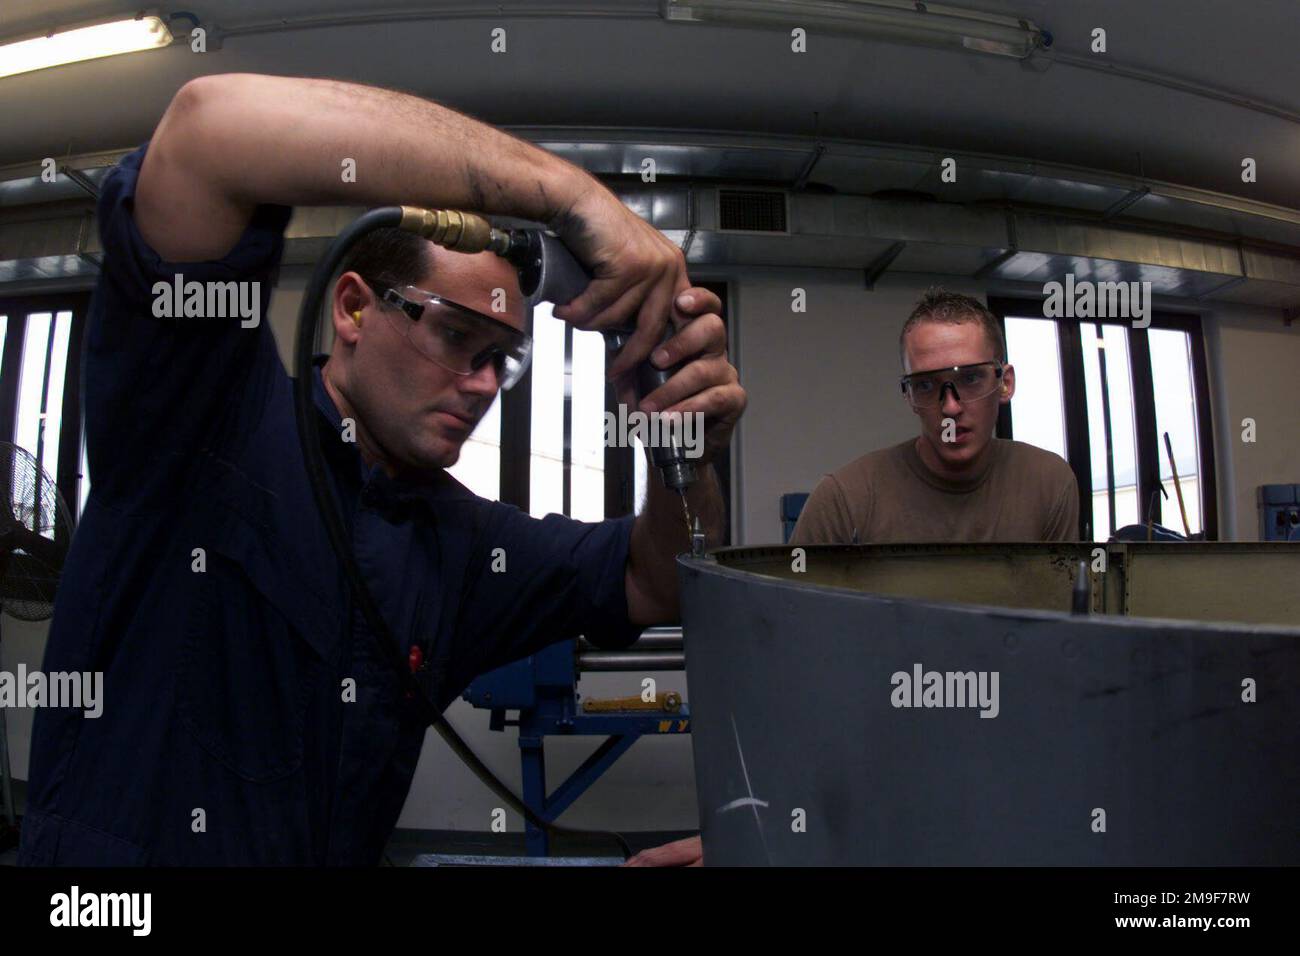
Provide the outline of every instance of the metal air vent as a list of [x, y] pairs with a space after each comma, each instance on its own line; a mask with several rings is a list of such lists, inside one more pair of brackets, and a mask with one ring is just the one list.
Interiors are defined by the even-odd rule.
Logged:
[[782, 233], [787, 233], [786, 196], [784, 192], [768, 190], [719, 189], [718, 193], [719, 213], [719, 228], [723, 231], [736, 231]]

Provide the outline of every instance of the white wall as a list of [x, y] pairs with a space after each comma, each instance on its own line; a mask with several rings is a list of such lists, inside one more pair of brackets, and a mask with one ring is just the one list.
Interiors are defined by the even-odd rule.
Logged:
[[[1229, 487], [1220, 491], [1220, 513], [1232, 515], [1236, 526], [1224, 528], [1221, 536], [1226, 540], [1253, 541], [1260, 539], [1256, 498], [1258, 485], [1300, 483], [1300, 324], [1285, 326], [1277, 311], [1235, 306], [1217, 309], [1206, 325], [1208, 358], [1217, 379], [1216, 438], [1216, 461], [1221, 482], [1226, 472], [1232, 480]], [[1256, 425], [1256, 442], [1242, 441], [1242, 420], [1251, 417]]]

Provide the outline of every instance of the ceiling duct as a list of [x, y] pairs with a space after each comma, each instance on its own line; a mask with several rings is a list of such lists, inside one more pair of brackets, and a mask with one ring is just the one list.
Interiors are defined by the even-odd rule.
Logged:
[[[1300, 211], [1178, 186], [984, 156], [960, 156], [961, 183], [947, 184], [939, 180], [937, 155], [928, 151], [845, 143], [811, 144], [801, 140], [686, 133], [536, 130], [528, 138], [599, 175], [632, 211], [685, 247], [691, 265], [850, 269], [860, 271], [868, 288], [886, 272], [955, 276], [982, 282], [1040, 284], [1072, 274], [1082, 281], [1151, 281], [1153, 293], [1201, 302], [1224, 301], [1300, 311]], [[87, 191], [61, 173], [56, 183], [37, 182], [32, 164], [0, 171], [0, 292], [20, 283], [93, 279], [99, 250]], [[286, 233], [285, 264], [312, 263], [357, 209], [304, 207], [297, 209]], [[61, 163], [97, 185], [109, 160], [101, 154]], [[638, 174], [646, 157], [657, 159], [658, 181], [645, 183]], [[791, 189], [815, 154], [810, 190]]]

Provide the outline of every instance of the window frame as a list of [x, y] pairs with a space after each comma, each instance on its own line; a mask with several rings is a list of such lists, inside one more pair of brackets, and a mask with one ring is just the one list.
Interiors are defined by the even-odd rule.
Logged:
[[[1092, 500], [1091, 449], [1080, 323], [1123, 326], [1127, 332], [1130, 377], [1133, 389], [1138, 504], [1141, 523], [1150, 519], [1173, 528], [1163, 520], [1164, 510], [1163, 496], [1158, 493], [1162, 442], [1157, 427], [1150, 350], [1146, 328], [1134, 328], [1130, 320], [1047, 317], [1042, 312], [1047, 297], [988, 296], [988, 308], [997, 316], [1005, 339], [1006, 317], [1034, 318], [1056, 323], [1064, 408], [1067, 457], [1078, 483], [1080, 497], [1079, 540], [1091, 541], [1091, 507], [1086, 504]], [[1197, 428], [1203, 534], [1206, 541], [1219, 540], [1218, 498], [1208, 366], [1200, 314], [1152, 310], [1149, 328], [1174, 330], [1188, 334]], [[1010, 439], [1015, 434], [1010, 402], [1000, 410], [996, 435]], [[1171, 501], [1172, 513], [1177, 518], [1177, 504]]]
[[[23, 353], [30, 314], [70, 312], [71, 316], [61, 409], [56, 487], [68, 508], [74, 529], [79, 519], [80, 484], [85, 477], [80, 472], [82, 450], [81, 357], [91, 293], [85, 290], [34, 295], [6, 295], [0, 292], [0, 313], [8, 317], [0, 379], [0, 439], [15, 445], [19, 391]], [[35, 456], [35, 449], [27, 450]]]

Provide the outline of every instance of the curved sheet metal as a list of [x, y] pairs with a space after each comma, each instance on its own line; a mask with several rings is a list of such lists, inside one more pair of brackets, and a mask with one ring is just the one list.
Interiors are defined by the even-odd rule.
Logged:
[[[807, 571], [791, 571], [791, 548], [727, 549], [704, 558], [679, 558], [693, 745], [706, 864], [712, 865], [1233, 865], [1300, 864], [1300, 628], [1100, 615], [1087, 617], [1014, 605], [1067, 608], [1074, 567], [1093, 545], [807, 547]], [[1259, 565], [1300, 582], [1300, 550], [1214, 544], [1201, 549], [1199, 567], [1217, 567], [1220, 584]], [[1191, 560], [1198, 549], [1107, 547], [1108, 574], [1094, 574], [1094, 603], [1123, 590], [1119, 569]], [[1221, 590], [1184, 581], [1181, 611], [1197, 613], [1196, 593], [1221, 616], [1228, 602]], [[939, 603], [935, 598], [973, 595], [1009, 606]], [[896, 597], [852, 588], [884, 584], [908, 596]], [[1237, 597], [1247, 613], [1262, 600], [1258, 591]], [[1273, 619], [1293, 608], [1289, 594], [1268, 611]]]

